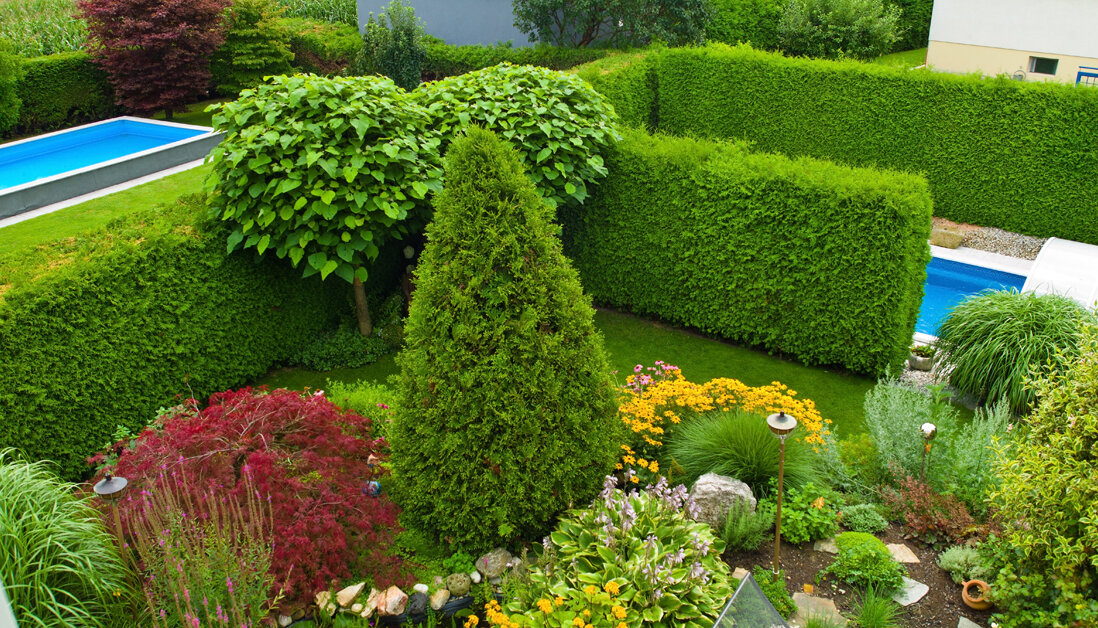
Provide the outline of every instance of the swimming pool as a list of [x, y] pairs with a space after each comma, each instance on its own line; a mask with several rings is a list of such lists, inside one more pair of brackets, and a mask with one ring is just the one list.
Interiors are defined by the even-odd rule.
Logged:
[[924, 295], [916, 325], [916, 333], [936, 335], [938, 326], [944, 320], [951, 308], [967, 297], [986, 289], [997, 289], [1022, 288], [1026, 280], [1025, 276], [945, 259], [934, 257], [927, 267], [927, 278], [924, 287]]
[[203, 158], [220, 140], [220, 135], [205, 127], [127, 117], [122, 117], [0, 145], [0, 218], [13, 215]]

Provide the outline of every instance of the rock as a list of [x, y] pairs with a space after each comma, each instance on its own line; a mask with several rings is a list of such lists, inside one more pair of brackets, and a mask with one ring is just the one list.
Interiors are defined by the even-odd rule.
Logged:
[[479, 571], [474, 570], [468, 574], [473, 584], [478, 584], [482, 581], [482, 577]]
[[903, 587], [892, 598], [896, 603], [906, 607], [919, 601], [929, 592], [929, 586], [906, 577], [903, 578]]
[[290, 625], [293, 621], [292, 616], [284, 615], [279, 615], [277, 621], [278, 626], [281, 628], [285, 628]]
[[813, 547], [815, 551], [825, 552], [833, 554], [837, 554], [838, 550], [833, 537], [832, 538], [824, 539], [816, 541]]
[[336, 604], [332, 600], [331, 592], [326, 590], [316, 593], [315, 600], [317, 608], [329, 615], [334, 614], [338, 608]]
[[348, 608], [365, 588], [365, 582], [360, 582], [360, 583], [346, 587], [337, 593], [336, 598], [339, 605], [344, 608]]
[[524, 564], [523, 560], [517, 557], [515, 557], [510, 561], [509, 566], [514, 574], [519, 574], [523, 571]]
[[358, 612], [359, 616], [365, 619], [369, 618], [377, 609], [379, 600], [382, 596], [382, 592], [375, 588], [371, 588], [371, 591], [362, 609]]
[[749, 571], [741, 567], [737, 567], [732, 573], [732, 577], [737, 580], [741, 581], [745, 579], [749, 575]]
[[804, 626], [810, 617], [828, 622], [833, 626], [847, 626], [847, 620], [839, 612], [832, 600], [813, 596], [801, 592], [797, 592], [791, 597], [799, 610], [790, 619], [791, 625]]
[[920, 560], [909, 547], [901, 543], [893, 543], [886, 545], [894, 560], [903, 563], [920, 563]]
[[476, 560], [475, 566], [477, 570], [486, 577], [490, 579], [500, 577], [506, 568], [508, 563], [513, 559], [511, 555], [506, 549], [498, 548]]
[[944, 248], [955, 249], [964, 244], [965, 238], [965, 233], [961, 230], [942, 227], [933, 227], [929, 240], [932, 245], [939, 246]]
[[957, 628], [981, 628], [980, 625], [962, 616], [958, 620]]
[[409, 615], [418, 616], [425, 614], [429, 605], [429, 597], [424, 593], [418, 591], [408, 598], [407, 607], [407, 612]]
[[427, 584], [418, 583], [412, 588], [417, 592], [425, 594], [429, 593], [429, 588]]
[[459, 573], [452, 574], [446, 578], [446, 587], [453, 597], [461, 597], [469, 593], [471, 585], [471, 579], [468, 574]]
[[436, 589], [445, 588], [445, 580], [440, 576], [434, 576], [434, 585]]
[[305, 614], [305, 608], [298, 608], [291, 614], [291, 618], [295, 621], [299, 620], [304, 618]]
[[352, 613], [359, 614], [364, 610], [365, 606], [361, 603], [354, 603], [350, 609]]
[[722, 529], [730, 509], [738, 502], [746, 502], [753, 512], [757, 503], [750, 488], [744, 483], [732, 478], [712, 473], [707, 473], [699, 478], [692, 487], [690, 494], [698, 508], [697, 521], [707, 523], [716, 530]]
[[443, 588], [436, 591], [429, 598], [430, 607], [436, 611], [440, 610], [449, 600], [451, 596], [449, 590]]
[[409, 600], [408, 596], [398, 587], [394, 585], [385, 590], [379, 597], [377, 603], [377, 611], [379, 616], [395, 616], [400, 615], [404, 612]]
[[494, 586], [499, 586], [502, 584], [503, 578], [501, 577], [493, 577], [495, 578], [490, 578], [488, 579], [488, 583]]

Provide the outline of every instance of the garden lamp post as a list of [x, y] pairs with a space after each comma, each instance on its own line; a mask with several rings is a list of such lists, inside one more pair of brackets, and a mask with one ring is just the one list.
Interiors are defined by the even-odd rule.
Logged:
[[120, 516], [117, 503], [128, 484], [128, 480], [126, 478], [114, 476], [108, 471], [104, 478], [94, 485], [93, 489], [96, 495], [106, 502], [110, 504], [113, 514], [115, 528], [115, 532], [120, 551], [124, 551], [124, 545], [120, 520]]
[[779, 573], [781, 517], [783, 493], [785, 438], [798, 426], [795, 418], [780, 411], [779, 413], [768, 416], [766, 420], [769, 428], [779, 439], [780, 443], [777, 504], [775, 528], [775, 545], [773, 563], [773, 572], [775, 576]]
[[937, 429], [935, 425], [929, 422], [924, 424], [920, 427], [925, 440], [922, 461], [922, 465], [920, 477], [920, 481], [925, 482], [925, 475], [927, 459], [931, 449], [931, 442], [936, 435]]

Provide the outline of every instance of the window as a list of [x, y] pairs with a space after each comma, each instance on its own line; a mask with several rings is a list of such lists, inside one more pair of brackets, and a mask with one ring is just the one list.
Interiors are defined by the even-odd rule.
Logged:
[[1054, 75], [1056, 74], [1058, 63], [1058, 59], [1037, 57], [1030, 57], [1030, 72], [1039, 74]]

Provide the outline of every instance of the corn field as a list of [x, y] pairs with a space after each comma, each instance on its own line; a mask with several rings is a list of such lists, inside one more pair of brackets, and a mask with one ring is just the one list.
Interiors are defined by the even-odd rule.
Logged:
[[6, 40], [15, 53], [29, 57], [39, 56], [80, 49], [86, 39], [86, 30], [83, 20], [75, 17], [76, 9], [73, 0], [0, 0], [0, 40]]
[[277, 0], [277, 4], [281, 5], [285, 10], [285, 16], [305, 18], [318, 21], [334, 23], [343, 23], [358, 27], [356, 0]]

